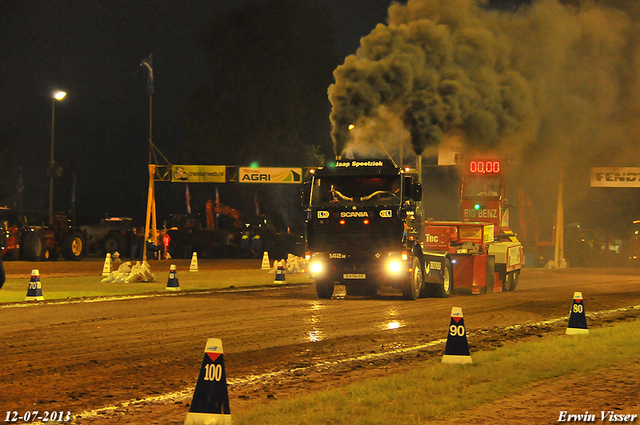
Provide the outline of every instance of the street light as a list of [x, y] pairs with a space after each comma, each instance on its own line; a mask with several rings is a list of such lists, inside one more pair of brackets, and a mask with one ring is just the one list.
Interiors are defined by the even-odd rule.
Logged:
[[63, 91], [55, 91], [52, 96], [52, 109], [51, 132], [51, 142], [49, 176], [50, 174], [49, 207], [49, 223], [53, 225], [53, 194], [54, 178], [56, 173], [55, 166], [54, 156], [55, 124], [55, 104], [56, 100], [60, 101], [65, 97], [67, 93]]

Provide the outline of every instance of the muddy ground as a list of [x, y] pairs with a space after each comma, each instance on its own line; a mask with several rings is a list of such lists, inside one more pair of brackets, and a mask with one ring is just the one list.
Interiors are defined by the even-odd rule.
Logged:
[[[472, 296], [459, 294], [446, 299], [402, 300], [399, 294], [388, 292], [373, 299], [346, 296], [339, 286], [332, 300], [318, 300], [313, 285], [190, 294], [159, 294], [144, 298], [103, 301], [92, 299], [0, 305], [0, 350], [3, 359], [0, 371], [0, 412], [33, 410], [48, 411], [70, 411], [76, 424], [171, 424], [184, 422], [208, 337], [222, 338], [232, 413], [306, 391], [333, 388], [370, 377], [383, 376], [415, 367], [416, 361], [442, 354], [452, 305], [463, 308], [471, 351], [489, 350], [510, 342], [564, 334], [574, 291], [582, 291], [587, 312], [611, 311], [588, 318], [590, 327], [608, 326], [620, 321], [637, 320], [640, 307], [640, 277], [637, 269], [524, 269], [516, 292]], [[556, 423], [559, 411], [611, 410], [639, 414], [637, 396], [640, 392], [638, 366], [632, 361], [584, 376], [577, 376], [544, 383], [474, 412], [464, 412], [463, 420], [444, 418], [433, 423]], [[60, 262], [38, 264], [42, 277], [95, 273], [96, 262]], [[216, 277], [216, 269], [259, 269], [259, 262], [210, 261], [200, 261], [200, 272]], [[34, 263], [4, 263], [9, 277], [28, 275]], [[160, 270], [169, 267], [157, 261]]]

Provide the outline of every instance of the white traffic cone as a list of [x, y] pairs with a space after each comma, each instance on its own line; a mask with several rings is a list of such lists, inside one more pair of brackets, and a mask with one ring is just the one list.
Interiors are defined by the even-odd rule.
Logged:
[[262, 270], [271, 270], [269, 258], [267, 250], [263, 252], [263, 257], [261, 267]]
[[102, 275], [103, 276], [108, 276], [111, 274], [112, 268], [112, 263], [111, 254], [107, 252], [103, 268]]
[[197, 272], [198, 270], [198, 264], [197, 253], [195, 252], [193, 252], [192, 258], [189, 271], [192, 272]]

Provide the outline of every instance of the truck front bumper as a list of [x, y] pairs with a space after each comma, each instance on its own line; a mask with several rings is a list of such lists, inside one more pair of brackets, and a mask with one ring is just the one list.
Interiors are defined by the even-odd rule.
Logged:
[[389, 284], [399, 283], [404, 281], [411, 276], [411, 257], [399, 252], [394, 252], [377, 256], [373, 254], [369, 256], [338, 258], [331, 258], [325, 253], [313, 253], [309, 265], [312, 278], [332, 281], [344, 284], [357, 284], [364, 281]]

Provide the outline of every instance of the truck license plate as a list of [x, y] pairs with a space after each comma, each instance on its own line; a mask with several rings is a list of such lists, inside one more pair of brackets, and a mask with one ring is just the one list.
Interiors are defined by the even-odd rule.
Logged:
[[343, 274], [343, 278], [346, 279], [366, 279], [366, 274]]

